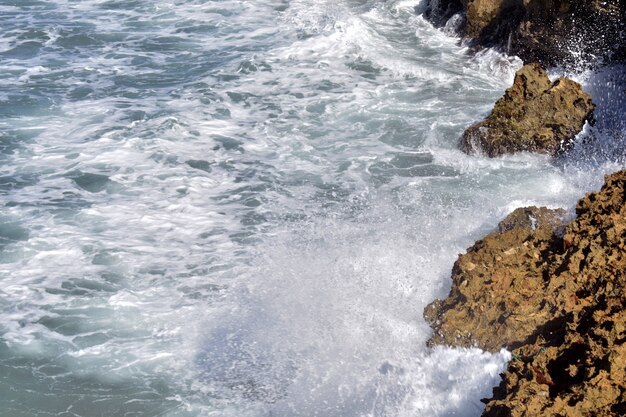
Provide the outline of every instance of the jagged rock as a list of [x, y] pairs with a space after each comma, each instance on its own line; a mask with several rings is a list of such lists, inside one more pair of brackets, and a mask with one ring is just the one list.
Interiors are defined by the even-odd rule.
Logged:
[[531, 207], [517, 209], [500, 223], [497, 230], [478, 241], [463, 255], [459, 256], [452, 270], [452, 288], [448, 298], [431, 303], [425, 310], [425, 317], [434, 329], [430, 344], [444, 344], [469, 347], [476, 346], [495, 352], [502, 347], [516, 347], [528, 341], [552, 316], [551, 311], [555, 304], [548, 300], [542, 290], [545, 286], [544, 275], [545, 266], [540, 262], [545, 253], [553, 249], [555, 238], [562, 230], [564, 210]]
[[622, 0], [446, 0], [432, 0], [425, 13], [426, 18], [438, 26], [443, 26], [453, 13], [464, 12], [466, 19], [460, 33], [478, 46], [496, 47], [510, 54], [519, 56], [525, 62], [539, 62], [546, 66], [564, 65], [569, 66], [578, 66], [582, 63], [624, 60], [626, 47], [624, 40], [624, 30], [626, 30], [626, 3]]
[[561, 251], [549, 258], [549, 291], [562, 295], [565, 309], [560, 312], [564, 322], [562, 335], [556, 338], [542, 335], [535, 343], [514, 351], [514, 358], [504, 376], [502, 384], [494, 390], [494, 399], [489, 402], [483, 416], [488, 417], [509, 416], [513, 417], [548, 416], [576, 417], [597, 416], [618, 417], [626, 414], [626, 170], [608, 177], [600, 192], [590, 194], [578, 203], [577, 210], [578, 218], [567, 226]]
[[563, 77], [551, 82], [545, 70], [539, 64], [527, 64], [516, 73], [513, 86], [506, 90], [505, 95], [497, 101], [490, 115], [484, 120], [468, 128], [463, 134], [460, 145], [462, 150], [468, 153], [479, 151], [492, 157], [508, 153], [523, 151], [537, 152], [555, 155], [569, 147], [576, 134], [580, 132], [585, 122], [591, 120], [595, 106], [591, 100], [591, 96], [584, 92], [578, 83]]
[[464, 346], [477, 345], [493, 351], [503, 345], [513, 349], [513, 358], [491, 400], [484, 400], [487, 404], [483, 417], [527, 417], [534, 416], [559, 417], [626, 416], [626, 170], [607, 177], [605, 184], [599, 192], [589, 194], [577, 204], [577, 218], [563, 227], [558, 212], [533, 208], [517, 210], [502, 223], [498, 230], [477, 243], [458, 259], [453, 272], [453, 285], [449, 298], [429, 305], [424, 313], [435, 329], [431, 342]]

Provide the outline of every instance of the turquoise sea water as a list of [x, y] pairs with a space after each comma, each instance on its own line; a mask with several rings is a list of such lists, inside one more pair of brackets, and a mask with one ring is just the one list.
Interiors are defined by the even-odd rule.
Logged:
[[476, 349], [424, 348], [430, 331], [420, 315], [426, 303], [447, 293], [449, 273], [456, 256], [515, 207], [533, 204], [572, 209], [578, 197], [602, 184], [602, 175], [624, 167], [624, 70], [571, 74], [593, 93], [599, 106], [595, 128], [587, 127], [576, 150], [559, 160], [524, 154], [492, 160], [459, 152], [455, 145], [464, 128], [485, 115], [510, 82], [520, 60], [487, 50], [473, 56], [454, 37], [433, 28], [420, 15], [421, 2], [392, 0], [279, 1], [191, 0], [0, 0], [0, 416], [478, 416], [509, 356], [507, 352], [488, 354]]

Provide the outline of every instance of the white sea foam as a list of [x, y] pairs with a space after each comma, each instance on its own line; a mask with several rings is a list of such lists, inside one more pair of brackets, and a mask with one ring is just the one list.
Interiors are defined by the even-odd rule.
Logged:
[[[464, 155], [455, 146], [462, 129], [485, 114], [504, 90], [520, 62], [491, 51], [475, 56], [412, 12], [417, 2], [198, 1], [134, 2], [56, 0], [47, 9], [5, 7], [8, 29], [1, 37], [2, 65], [2, 213], [0, 219], [0, 353], [2, 366], [21, 370], [23, 360], [38, 364], [38, 377], [24, 378], [18, 387], [0, 383], [0, 406], [22, 416], [36, 410], [61, 413], [71, 407], [77, 415], [114, 415], [120, 409], [131, 415], [203, 416], [208, 415], [477, 416], [509, 354], [488, 354], [475, 349], [424, 348], [429, 331], [421, 316], [424, 305], [449, 291], [449, 272], [456, 255], [489, 230], [512, 208], [530, 203], [571, 209], [582, 192], [599, 187], [604, 173], [625, 165], [607, 151], [595, 162], [583, 156], [552, 163], [546, 158], [526, 154], [493, 159]], [[37, 402], [53, 381], [57, 403]], [[605, 106], [607, 127], [614, 111]]]

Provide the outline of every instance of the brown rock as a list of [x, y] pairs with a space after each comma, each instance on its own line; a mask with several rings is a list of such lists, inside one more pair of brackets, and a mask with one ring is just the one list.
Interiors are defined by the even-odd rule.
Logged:
[[626, 44], [623, 40], [623, 34], [626, 29], [626, 3], [622, 0], [432, 0], [425, 13], [426, 18], [438, 26], [443, 26], [454, 13], [462, 12], [466, 16], [460, 33], [474, 44], [481, 47], [496, 47], [512, 55], [517, 55], [525, 62], [538, 62], [546, 66], [562, 65], [576, 67], [586, 63], [590, 64], [624, 60], [626, 56]]
[[505, 95], [497, 101], [490, 115], [484, 120], [472, 126], [465, 131], [461, 140], [461, 149], [468, 153], [479, 151], [492, 157], [508, 153], [523, 151], [537, 152], [555, 155], [570, 146], [575, 135], [580, 132], [585, 122], [591, 119], [595, 107], [589, 95], [583, 91], [578, 83], [563, 77], [551, 83], [545, 70], [539, 64], [529, 64], [521, 68], [516, 74], [513, 86], [506, 90]]
[[430, 343], [463, 346], [477, 346], [487, 350], [495, 351], [502, 347], [516, 347], [526, 342], [543, 325], [549, 320], [554, 303], [546, 302], [544, 293], [538, 289], [546, 287], [543, 276], [545, 268], [538, 258], [551, 249], [556, 240], [555, 235], [562, 230], [564, 210], [531, 207], [517, 209], [500, 223], [497, 230], [480, 240], [458, 259], [453, 268], [452, 277], [453, 284], [450, 294], [445, 300], [438, 300], [426, 307], [425, 316], [434, 330]]
[[[501, 25], [507, 22], [511, 23], [520, 20], [521, 16], [519, 16], [522, 9], [521, 2], [510, 0], [466, 0], [466, 16], [467, 22], [465, 30], [465, 35], [472, 38], [478, 38], [496, 24]], [[499, 17], [506, 12], [509, 16], [506, 20]]]
[[[449, 297], [428, 306], [425, 313], [436, 330], [431, 342], [465, 346], [474, 344], [493, 351], [502, 346], [515, 347], [512, 360], [499, 387], [494, 390], [494, 397], [487, 401], [484, 417], [500, 417], [561, 416], [566, 417], [625, 416], [626, 410], [626, 170], [607, 176], [605, 184], [599, 192], [589, 194], [577, 204], [576, 212], [578, 217], [559, 231], [560, 214], [544, 209], [518, 209], [503, 221], [498, 230], [477, 243], [458, 259], [453, 272], [453, 286]], [[476, 267], [467, 269], [469, 262]], [[531, 215], [538, 219], [529, 221]]]

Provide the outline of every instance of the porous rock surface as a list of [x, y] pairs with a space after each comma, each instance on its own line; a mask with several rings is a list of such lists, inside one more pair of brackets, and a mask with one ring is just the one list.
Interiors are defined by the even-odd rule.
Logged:
[[597, 416], [614, 417], [626, 415], [626, 170], [607, 176], [603, 189], [580, 200], [576, 208], [576, 219], [564, 225], [561, 212], [540, 208], [518, 209], [503, 221], [497, 230], [478, 242], [457, 260], [454, 268], [452, 289], [447, 300], [437, 300], [426, 308], [425, 317], [433, 324], [434, 332], [431, 342], [462, 346], [474, 345], [493, 351], [503, 346], [513, 349], [513, 357], [499, 387], [494, 390], [494, 397], [487, 402], [483, 417], [526, 417], [535, 416], [586, 417]]
[[522, 345], [549, 319], [557, 300], [546, 300], [545, 294], [539, 289], [544, 287], [542, 256], [553, 249], [555, 237], [563, 223], [564, 211], [532, 207], [517, 209], [499, 224], [498, 229], [475, 243], [465, 254], [459, 257], [453, 268], [451, 292], [448, 298], [431, 303], [425, 310], [425, 317], [434, 330], [430, 343], [469, 347], [475, 345], [487, 350], [496, 351], [502, 347], [514, 347]]
[[468, 128], [464, 133], [461, 140], [461, 149], [468, 153], [479, 151], [491, 157], [523, 151], [535, 152], [556, 155], [570, 146], [574, 138], [582, 129], [586, 121], [591, 121], [595, 107], [589, 94], [585, 93], [579, 83], [563, 77], [551, 82], [546, 71], [538, 64], [527, 64], [516, 72], [514, 83], [496, 103], [490, 115], [485, 119]]

